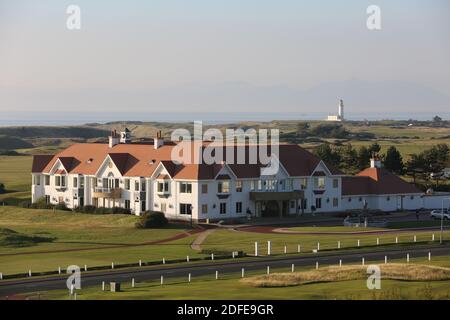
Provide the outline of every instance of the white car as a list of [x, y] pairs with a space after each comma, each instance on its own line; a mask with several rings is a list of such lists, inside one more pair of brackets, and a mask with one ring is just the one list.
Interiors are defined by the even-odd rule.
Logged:
[[442, 214], [442, 210], [435, 210], [431, 211], [430, 217], [433, 219], [442, 219], [442, 215], [444, 220], [450, 220], [450, 213], [448, 209], [444, 209], [443, 213]]

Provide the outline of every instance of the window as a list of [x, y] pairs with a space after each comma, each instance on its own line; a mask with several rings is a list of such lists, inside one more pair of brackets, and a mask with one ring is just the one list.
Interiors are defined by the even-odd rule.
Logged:
[[236, 181], [236, 187], [235, 185], [236, 189], [236, 192], [242, 192], [242, 181]]
[[46, 186], [49, 186], [50, 184], [50, 177], [49, 175], [45, 175], [44, 178], [44, 182]]
[[190, 183], [184, 182], [180, 182], [180, 193], [192, 193], [192, 184]]
[[316, 198], [316, 209], [320, 209], [322, 206], [322, 199], [320, 198]]
[[333, 207], [338, 207], [339, 206], [339, 202], [338, 198], [333, 198]]
[[139, 191], [139, 181], [135, 181], [135, 191]]
[[207, 214], [208, 212], [208, 205], [207, 204], [203, 204], [202, 207], [202, 214]]
[[80, 188], [84, 188], [84, 176], [81, 176], [80, 179]]
[[277, 181], [278, 180], [274, 180], [268, 179], [270, 180], [266, 180], [266, 190], [269, 191], [274, 191], [276, 189]]
[[98, 186], [98, 179], [94, 177], [92, 179], [92, 184], [94, 188]]
[[146, 191], [146, 182], [147, 181], [143, 180], [141, 182], [141, 191], [144, 192]]
[[220, 214], [226, 214], [226, 203], [220, 203]]
[[315, 188], [318, 189], [324, 189], [325, 187], [325, 178], [323, 177], [316, 177], [314, 181], [315, 183]]
[[339, 180], [337, 179], [333, 179], [333, 188], [338, 188], [339, 184]]
[[242, 202], [236, 202], [236, 213], [242, 213]]
[[229, 185], [230, 184], [229, 181], [223, 181], [218, 183], [218, 193], [228, 193], [230, 192]]
[[40, 176], [38, 175], [34, 175], [33, 178], [34, 181], [33, 182], [34, 185], [40, 185]]
[[262, 180], [258, 180], [258, 190], [262, 190]]
[[157, 187], [158, 193], [168, 193], [169, 191], [169, 181], [160, 181], [162, 182], [158, 182], [158, 186]]
[[66, 176], [61, 176], [61, 187], [65, 187], [66, 185]]
[[251, 180], [250, 183], [250, 190], [253, 191], [255, 190], [255, 181]]
[[286, 185], [287, 190], [293, 190], [293, 181], [292, 179], [288, 179]]
[[125, 209], [130, 209], [130, 200], [125, 200]]
[[55, 186], [60, 187], [61, 185], [61, 176], [55, 176]]
[[108, 186], [108, 179], [107, 178], [103, 178], [102, 181], [102, 186], [103, 188], [107, 188]]
[[202, 184], [202, 194], [207, 194], [208, 192], [208, 184]]
[[303, 190], [307, 189], [307, 180], [306, 178], [302, 178], [301, 180], [300, 178], [300, 186], [301, 190]]
[[73, 177], [73, 188], [77, 188], [78, 186], [78, 178], [77, 177]]
[[191, 215], [192, 213], [192, 205], [190, 204], [184, 203], [180, 203], [180, 214], [185, 215]]
[[295, 201], [290, 201], [290, 209], [295, 209]]
[[130, 190], [130, 179], [125, 179], [124, 184], [125, 190]]

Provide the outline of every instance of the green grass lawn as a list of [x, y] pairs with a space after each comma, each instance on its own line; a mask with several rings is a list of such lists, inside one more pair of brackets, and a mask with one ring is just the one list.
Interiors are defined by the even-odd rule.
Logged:
[[5, 201], [9, 204], [16, 204], [21, 201], [26, 200], [31, 198], [31, 173], [32, 157], [28, 156], [0, 156], [0, 183], [3, 183], [8, 192], [4, 194], [0, 194], [0, 202]]
[[[172, 299], [176, 300], [203, 299], [211, 300], [220, 299], [226, 300], [233, 299], [267, 299], [271, 300], [282, 299], [406, 299], [450, 299], [450, 281], [411, 281], [381, 280], [381, 290], [367, 290], [366, 280], [355, 280], [307, 284], [289, 287], [269, 288], [254, 287], [240, 282], [241, 273], [219, 274], [219, 280], [215, 280], [215, 274], [213, 269], [210, 276], [192, 277], [192, 282], [188, 283], [186, 278], [174, 278], [166, 277], [163, 287], [159, 281], [149, 281], [137, 284], [135, 288], [131, 288], [131, 279], [122, 282], [122, 291], [117, 293], [103, 292], [100, 287], [90, 287], [77, 290], [77, 299], [130, 299], [134, 300], [149, 299]], [[411, 259], [411, 263], [450, 267], [450, 256], [433, 257], [431, 262], [423, 258]], [[40, 293], [40, 297], [44, 299], [70, 299], [67, 289]], [[247, 277], [265, 274], [265, 269], [245, 273]], [[290, 268], [273, 268], [271, 272], [290, 272]], [[296, 271], [306, 271], [315, 268], [311, 266], [309, 267], [296, 268]], [[367, 264], [381, 264], [383, 261], [367, 261]], [[27, 295], [32, 298], [37, 298], [37, 293]], [[391, 262], [403, 263], [406, 261], [393, 260]]]
[[[138, 217], [131, 215], [93, 215], [61, 211], [26, 209], [14, 207], [0, 207], [0, 228], [4, 228], [29, 237], [42, 237], [55, 239], [49, 242], [25, 243], [27, 245], [5, 245], [0, 232], [0, 272], [7, 274], [22, 273], [30, 269], [37, 271], [55, 270], [60, 266], [65, 267], [71, 264], [94, 266], [103, 265], [136, 262], [140, 259], [144, 261], [153, 261], [160, 260], [164, 257], [168, 259], [182, 258], [187, 255], [194, 256], [198, 253], [189, 247], [195, 236], [182, 239], [165, 244], [145, 244], [154, 241], [168, 238], [187, 231], [188, 226], [172, 225], [163, 229], [137, 229], [133, 226]], [[61, 252], [61, 250], [90, 249], [65, 252]], [[48, 253], [36, 253], [48, 250]]]

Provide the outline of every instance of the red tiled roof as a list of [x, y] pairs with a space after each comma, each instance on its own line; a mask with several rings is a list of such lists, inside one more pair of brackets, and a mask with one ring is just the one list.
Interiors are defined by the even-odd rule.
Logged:
[[405, 181], [394, 174], [383, 168], [369, 168], [362, 171], [353, 177], [342, 177], [342, 195], [359, 195], [382, 194], [414, 194], [421, 193], [421, 191], [413, 185]]
[[[57, 154], [50, 160], [36, 157], [33, 172], [41, 172], [48, 173], [56, 161], [60, 159], [66, 169], [71, 173], [91, 175], [95, 174], [108, 154], [123, 176], [135, 176], [150, 177], [161, 162], [172, 178], [182, 179], [203, 180], [214, 179], [225, 164], [176, 164], [171, 161], [172, 150], [177, 146], [176, 144], [164, 145], [157, 149], [150, 144], [119, 144], [109, 149], [108, 144], [86, 143], [82, 144], [75, 144]], [[310, 176], [321, 161], [318, 157], [296, 145], [280, 144], [279, 149], [279, 156], [280, 162], [290, 176]], [[251, 148], [258, 155], [258, 146], [234, 145], [234, 150], [230, 150], [228, 146], [221, 146], [224, 158], [228, 151], [234, 151], [235, 164], [227, 164], [233, 173], [240, 179], [259, 177], [262, 164], [258, 162], [254, 164], [237, 164], [237, 156], [241, 151], [245, 156], [245, 161], [249, 162]], [[198, 144], [189, 142], [181, 142], [190, 145], [193, 151], [196, 146], [202, 151], [206, 148], [207, 144], [203, 143]], [[331, 166], [327, 166], [331, 173], [337, 175], [342, 173]], [[272, 152], [269, 146], [266, 155]], [[190, 159], [194, 159], [193, 152]]]

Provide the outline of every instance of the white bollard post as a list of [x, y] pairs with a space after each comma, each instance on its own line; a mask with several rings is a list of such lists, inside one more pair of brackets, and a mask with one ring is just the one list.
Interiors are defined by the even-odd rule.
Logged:
[[429, 252], [428, 255], [428, 260], [431, 261], [431, 252]]
[[87, 271], [87, 265], [84, 265], [84, 270]]
[[396, 237], [396, 241], [395, 239], [396, 244], [398, 244], [398, 237]]
[[213, 262], [214, 258], [214, 253], [211, 253], [211, 259]]
[[320, 249], [320, 242], [318, 242], [317, 245], [317, 251], [321, 250]]
[[388, 260], [387, 256], [385, 256], [385, 264], [387, 264]]
[[58, 274], [61, 274], [61, 267], [58, 267]]
[[70, 295], [73, 295], [74, 291], [74, 286], [75, 285], [71, 284], [70, 289]]
[[102, 281], [102, 291], [105, 291], [105, 283], [106, 282]]
[[267, 275], [271, 274], [270, 273], [270, 266], [267, 266]]
[[408, 252], [407, 257], [407, 263], [411, 262], [410, 261], [410, 256]]
[[163, 264], [166, 264], [165, 257], [163, 257], [163, 261], [162, 259]]
[[142, 267], [142, 260], [139, 260], [139, 267]]
[[342, 248], [341, 247], [341, 241], [338, 241], [338, 249]]
[[186, 259], [187, 262], [189, 262], [189, 256], [187, 256]]
[[189, 273], [188, 276], [188, 281], [190, 284], [191, 280], [191, 273]]
[[164, 281], [164, 277], [165, 276], [161, 275], [160, 281], [161, 287], [163, 285]]
[[233, 251], [232, 253], [232, 257], [234, 260], [235, 256], [235, 251]]
[[28, 273], [30, 278], [32, 275], [31, 268]]
[[300, 253], [301, 253], [301, 245], [298, 245], [297, 248], [297, 252]]
[[284, 249], [284, 254], [287, 254], [287, 247], [285, 244]]
[[432, 234], [432, 241], [435, 241], [435, 234]]
[[380, 243], [379, 238], [377, 238], [377, 247], [379, 244]]
[[295, 270], [295, 266], [293, 263], [291, 266], [291, 272], [293, 273]]
[[417, 238], [415, 234], [414, 237], [414, 242], [417, 242]]
[[359, 248], [360, 246], [360, 240], [358, 238], [357, 245]]
[[3, 275], [0, 271], [0, 280], [3, 280]]
[[242, 268], [241, 273], [241, 277], [244, 278], [245, 276], [245, 270], [246, 269]]
[[365, 258], [363, 256], [362, 261], [362, 265], [365, 265]]
[[316, 262], [316, 270], [320, 269], [319, 268], [319, 264], [320, 263]]
[[342, 267], [342, 260], [340, 258], [339, 262], [339, 266]]
[[215, 276], [216, 280], [218, 280], [219, 275], [217, 270]]
[[267, 241], [267, 255], [270, 256], [271, 254], [271, 241]]
[[255, 257], [259, 256], [258, 255], [258, 242], [255, 242]]
[[111, 268], [114, 269], [114, 262], [111, 263]]
[[132, 288], [135, 288], [135, 280], [133, 277], [132, 280], [131, 284]]

